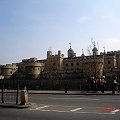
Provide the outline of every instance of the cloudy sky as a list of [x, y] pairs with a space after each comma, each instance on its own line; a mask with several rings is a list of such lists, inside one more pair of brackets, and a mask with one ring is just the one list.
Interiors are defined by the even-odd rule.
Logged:
[[77, 56], [80, 56], [83, 48], [85, 53], [87, 56], [87, 49], [91, 42], [91, 37], [97, 43], [98, 41], [99, 50], [103, 52], [103, 47], [105, 47], [107, 51], [112, 51], [120, 50], [120, 0], [0, 0], [0, 58], [0, 64], [3, 64], [15, 62], [19, 62], [23, 59], [33, 57], [37, 57], [38, 59], [42, 59], [46, 58], [46, 52], [51, 49], [54, 55], [60, 49], [64, 55], [67, 56], [67, 51], [69, 48], [69, 43], [71, 42], [74, 52], [76, 52]]

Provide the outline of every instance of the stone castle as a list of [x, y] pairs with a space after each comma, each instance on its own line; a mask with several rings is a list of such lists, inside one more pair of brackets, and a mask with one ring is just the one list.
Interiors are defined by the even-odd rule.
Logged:
[[53, 55], [51, 50], [49, 51], [47, 51], [47, 58], [42, 60], [37, 60], [37, 58], [23, 59], [22, 62], [14, 64], [15, 63], [11, 64], [1, 65], [0, 68], [0, 79], [4, 79], [2, 78], [9, 79], [13, 78], [22, 79], [38, 79], [42, 78], [47, 79], [52, 79], [56, 78], [65, 79], [73, 79], [86, 78], [91, 76], [98, 77], [104, 76], [111, 77], [115, 75], [117, 75], [119, 78], [120, 68], [120, 51], [115, 51], [105, 52], [99, 54], [96, 45], [94, 44], [92, 51], [92, 55], [86, 56], [82, 51], [82, 55], [80, 56], [76, 56], [76, 54], [72, 48], [70, 43], [70, 47], [68, 51], [68, 55], [66, 58], [59, 50], [57, 54]]

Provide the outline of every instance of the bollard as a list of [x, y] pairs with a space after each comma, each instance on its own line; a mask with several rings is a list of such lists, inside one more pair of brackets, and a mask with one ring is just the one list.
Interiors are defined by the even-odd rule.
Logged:
[[19, 83], [17, 86], [17, 91], [16, 100], [16, 104], [18, 104], [19, 92]]
[[2, 85], [2, 103], [4, 103], [4, 85]]
[[65, 84], [65, 93], [67, 93], [67, 84]]
[[22, 90], [21, 93], [21, 105], [26, 105], [24, 104], [28, 103], [28, 95], [27, 90]]

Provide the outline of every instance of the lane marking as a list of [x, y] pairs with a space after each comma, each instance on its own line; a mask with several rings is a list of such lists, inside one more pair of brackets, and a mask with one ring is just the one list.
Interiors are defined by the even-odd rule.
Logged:
[[115, 109], [117, 110], [113, 110], [112, 113], [114, 113], [114, 114], [120, 111], [120, 109]]
[[66, 111], [54, 110], [42, 110], [40, 111], [47, 112], [67, 112], [67, 113], [71, 111]]
[[52, 97], [48, 97], [51, 99], [72, 99], [73, 101], [73, 99], [86, 100], [100, 100], [100, 99], [88, 98], [60, 98]]
[[50, 106], [43, 106], [41, 107], [37, 107], [36, 110], [42, 109]]
[[[30, 110], [36, 110], [37, 111], [38, 110], [46, 112], [64, 112], [68, 113], [69, 112], [79, 113], [83, 114], [81, 113], [86, 114], [91, 114], [89, 113], [96, 114], [112, 114], [110, 115], [115, 114], [120, 111], [120, 109], [115, 109], [115, 107], [97, 107], [98, 110], [103, 111], [105, 112], [93, 112], [85, 111], [81, 112], [83, 111], [77, 111], [85, 108], [87, 107], [73, 109], [71, 110], [61, 110], [57, 109], [59, 110], [55, 109], [51, 110], [46, 107], [54, 106], [61, 107], [67, 107], [65, 108], [72, 107], [77, 107], [75, 106], [70, 106], [56, 105], [46, 105], [42, 104], [43, 106], [35, 108], [31, 108]], [[46, 108], [48, 109], [43, 109]]]
[[69, 111], [73, 112], [83, 109], [81, 108], [77, 108]]
[[82, 100], [82, 99], [85, 100], [98, 100], [100, 99], [96, 99], [88, 98], [78, 98]]
[[[81, 114], [101, 114], [112, 115], [116, 113], [110, 113], [112, 112], [108, 113], [96, 112], [74, 112], [72, 113]], [[53, 110], [42, 110], [42, 109], [39, 111], [48, 112], [61, 112], [62, 114], [62, 112], [66, 113], [70, 113], [72, 111], [65, 111]]]
[[90, 114], [108, 114], [110, 115], [115, 114], [113, 113], [109, 112], [111, 113], [107, 113], [103, 112], [105, 113], [99, 112], [75, 112], [73, 113], [77, 113]]

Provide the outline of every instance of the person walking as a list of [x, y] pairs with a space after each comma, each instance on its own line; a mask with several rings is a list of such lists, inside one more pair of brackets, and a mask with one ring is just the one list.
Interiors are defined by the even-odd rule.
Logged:
[[116, 90], [119, 94], [119, 83], [117, 81], [117, 77], [115, 76], [114, 80], [113, 78], [112, 87], [112, 93], [114, 94]]
[[103, 80], [100, 76], [97, 81], [98, 86], [98, 90], [100, 90], [103, 94], [105, 90], [105, 86], [104, 81], [105, 83], [104, 78]]
[[101, 76], [103, 77], [101, 78], [103, 83], [103, 86], [102, 86], [105, 92], [106, 89], [107, 91], [107, 86], [105, 78], [105, 76]]

